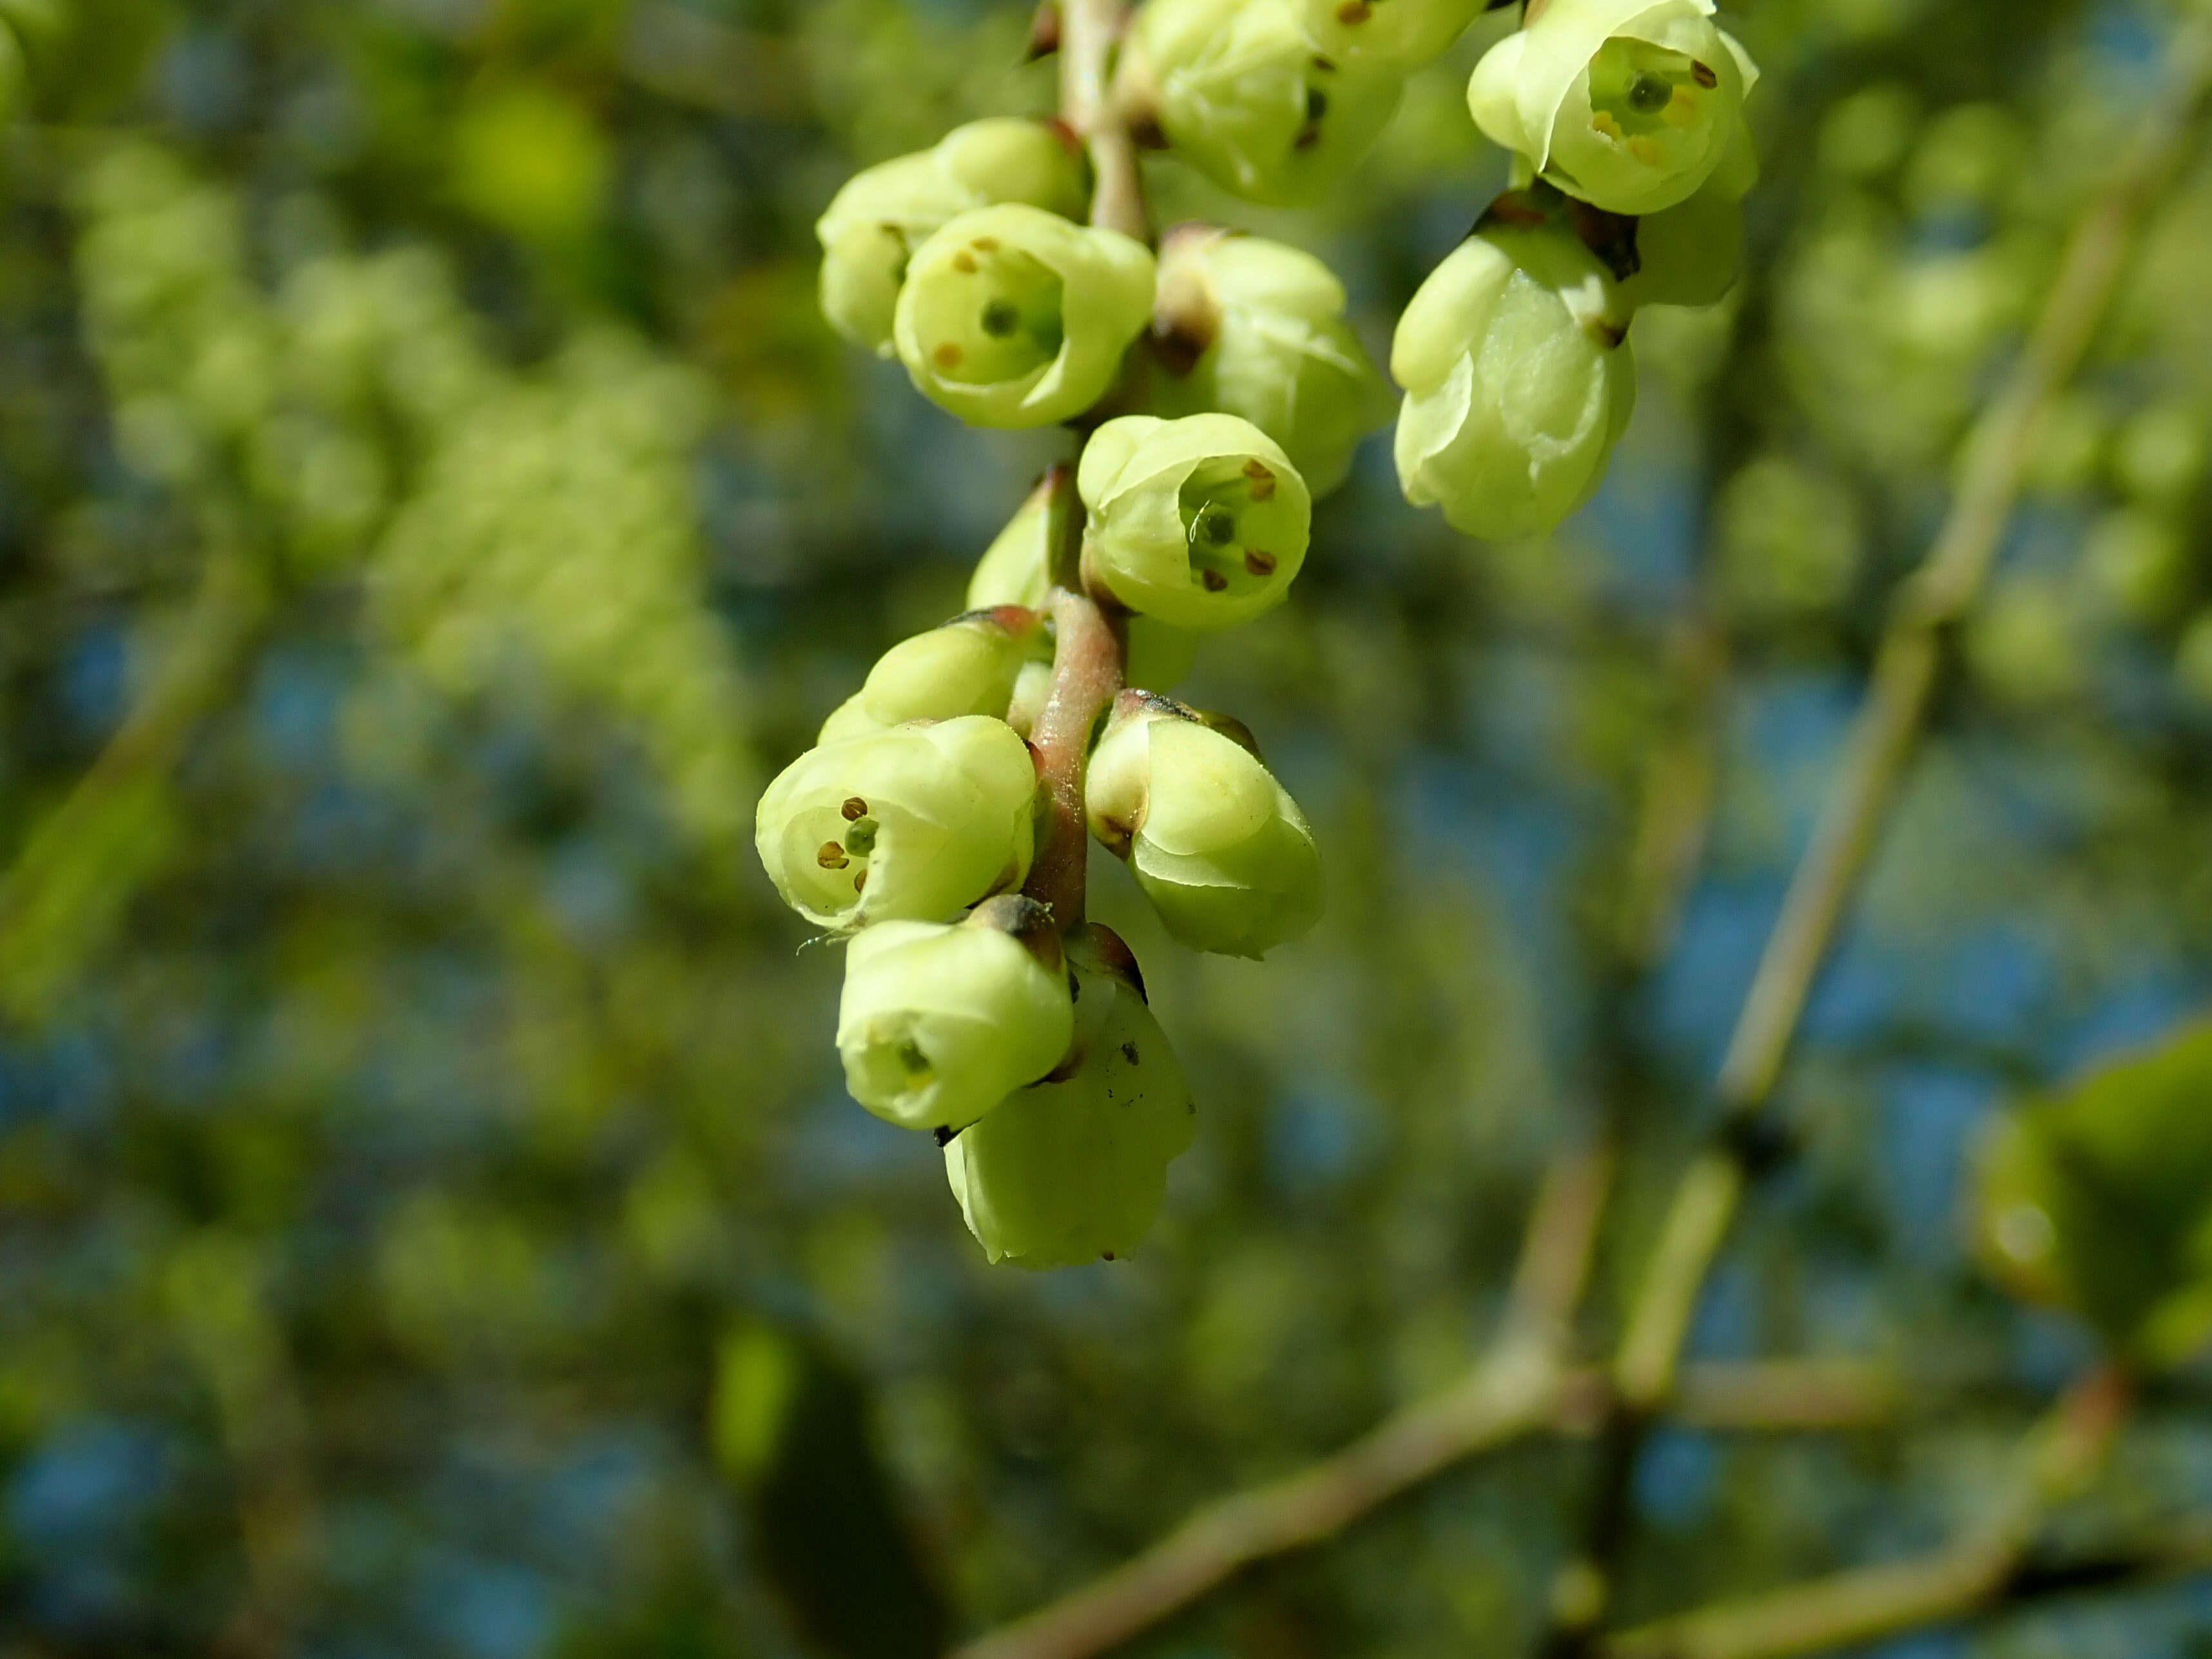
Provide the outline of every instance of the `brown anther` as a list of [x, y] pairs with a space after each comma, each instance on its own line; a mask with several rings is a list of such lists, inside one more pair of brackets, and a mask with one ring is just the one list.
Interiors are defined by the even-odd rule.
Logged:
[[1334, 73], [1337, 71], [1338, 66], [1333, 60], [1325, 56], [1315, 55], [1311, 60], [1313, 67], [1326, 73]]
[[1291, 147], [1294, 150], [1303, 151], [1312, 148], [1318, 144], [1322, 137], [1320, 126], [1310, 122], [1299, 130], [1293, 140]]
[[864, 868], [855, 873], [854, 879], [854, 888], [856, 895], [864, 891], [867, 878], [867, 871]]
[[1369, 20], [1371, 15], [1371, 6], [1364, 0], [1346, 0], [1337, 9], [1335, 14], [1337, 21], [1347, 26], [1358, 25]]
[[849, 860], [846, 849], [837, 842], [828, 842], [822, 844], [817, 854], [817, 865], [826, 870], [839, 870], [847, 867]]
[[846, 799], [840, 809], [842, 817], [848, 823], [856, 822], [867, 815], [869, 809], [867, 804], [864, 799], [856, 796]]
[[937, 367], [942, 369], [950, 370], [957, 367], [963, 357], [962, 349], [956, 343], [946, 342], [938, 346], [933, 353], [933, 358]]
[[973, 254], [965, 250], [961, 250], [954, 255], [951, 262], [955, 269], [963, 274], [975, 274], [980, 267]]
[[997, 252], [1000, 245], [995, 238], [988, 236], [973, 238], [969, 245], [975, 251], [988, 254]]
[[1700, 60], [1692, 60], [1691, 69], [1692, 77], [1700, 87], [1709, 90], [1717, 88], [1718, 79], [1717, 72], [1709, 65]]
[[1257, 459], [1248, 460], [1242, 471], [1249, 482], [1249, 493], [1252, 500], [1261, 502], [1271, 499], [1276, 489], [1277, 479], [1272, 471]]
[[1244, 566], [1250, 574], [1261, 577], [1271, 575], [1278, 568], [1278, 561], [1274, 556], [1258, 549], [1246, 549], [1243, 556]]
[[1200, 582], [1206, 591], [1215, 592], [1224, 591], [1228, 586], [1228, 580], [1222, 573], [1210, 568], [1201, 572]]

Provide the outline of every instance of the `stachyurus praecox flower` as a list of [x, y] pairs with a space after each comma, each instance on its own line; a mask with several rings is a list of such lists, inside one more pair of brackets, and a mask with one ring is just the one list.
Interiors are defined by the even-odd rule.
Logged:
[[970, 210], [1006, 203], [1024, 204], [1065, 216], [1080, 216], [1087, 188], [1085, 165], [1073, 136], [1055, 124], [1015, 118], [990, 118], [958, 126], [929, 150], [894, 158], [858, 172], [838, 191], [815, 226], [824, 255], [818, 283], [823, 312], [837, 331], [884, 358], [892, 356], [895, 307], [914, 251], [947, 221]]
[[1395, 72], [1331, 59], [1308, 40], [1291, 0], [1152, 0], [1138, 12], [1124, 55], [1116, 94], [1128, 106], [1149, 110], [1179, 156], [1226, 189], [1249, 200], [1275, 205], [1298, 205], [1314, 201], [1368, 150], [1395, 109], [1403, 84]]
[[1006, 719], [1024, 668], [1049, 660], [1041, 619], [1032, 610], [1007, 605], [971, 611], [895, 646], [876, 662], [860, 690], [828, 717], [817, 741], [826, 744], [920, 720], [945, 720], [974, 714]]
[[1477, 125], [1491, 139], [1530, 159], [1539, 174], [1563, 191], [1612, 213], [1651, 214], [1680, 203], [1725, 167], [1747, 187], [1753, 155], [1741, 112], [1758, 71], [1739, 45], [1711, 21], [1713, 0], [1553, 0], [1522, 29], [1504, 38], [1482, 58], [1469, 82], [1468, 102]]
[[866, 928], [848, 945], [836, 1039], [850, 1093], [872, 1113], [903, 1127], [956, 1133], [977, 1121], [1015, 1091], [1037, 1082], [1060, 1065], [1074, 1036], [1074, 1017], [1060, 940], [1042, 904], [1009, 893], [988, 901], [959, 924], [890, 921]]
[[1074, 971], [1076, 1034], [1070, 1065], [1054, 1078], [1015, 1092], [945, 1147], [947, 1178], [969, 1228], [991, 1259], [1037, 1270], [1127, 1255], [1142, 1241], [1160, 1208], [1168, 1167], [1192, 1142], [1195, 1106], [1179, 1060], [1146, 1002], [1140, 978], [1125, 945], [1109, 930], [1092, 923], [1068, 936], [1066, 957]]
[[1003, 721], [983, 715], [902, 726], [822, 745], [803, 754], [769, 785], [757, 809], [757, 851], [785, 902], [818, 927], [848, 931], [886, 920], [941, 920], [1023, 881], [1033, 856], [1036, 771], [1026, 742]]
[[1310, 527], [1310, 499], [1303, 480], [1279, 446], [1248, 421], [1216, 412], [1170, 420], [1137, 415], [1108, 422], [1094, 434], [1078, 463], [1078, 493], [1088, 511], [1084, 555], [1087, 568], [1129, 610], [1178, 627], [1206, 630], [1243, 623], [1281, 604], [1306, 555]]
[[1534, 533], [1554, 526], [1594, 493], [1634, 404], [1635, 375], [1618, 288], [1595, 258], [1564, 224], [1492, 224], [1462, 243], [1425, 281], [1400, 319], [1390, 368], [1406, 392], [1395, 437], [1395, 459], [1404, 495], [1414, 505], [1439, 504], [1449, 523], [1468, 534], [1496, 538]]
[[1294, 800], [1245, 744], [1169, 700], [1138, 690], [1121, 694], [1090, 763], [1086, 810], [1093, 833], [1127, 864], [1171, 936], [1193, 949], [1253, 958], [1309, 931], [1322, 913], [1321, 866], [1312, 832]]
[[1168, 416], [1217, 410], [1251, 422], [1280, 446], [1316, 497], [1342, 483], [1360, 438], [1388, 422], [1394, 404], [1388, 384], [1345, 318], [1346, 298], [1342, 284], [1322, 261], [1299, 248], [1209, 226], [1188, 225], [1170, 233], [1163, 246], [1152, 331], [1168, 360], [1153, 383], [1153, 410]]
[[1127, 348], [1149, 321], [1156, 283], [1153, 254], [1139, 242], [1115, 230], [1085, 227], [1035, 207], [1007, 204], [964, 213], [944, 224], [915, 252], [898, 298], [893, 327], [897, 352], [918, 390], [970, 424], [997, 428], [1036, 427], [1066, 420], [1096, 404], [1116, 381]]

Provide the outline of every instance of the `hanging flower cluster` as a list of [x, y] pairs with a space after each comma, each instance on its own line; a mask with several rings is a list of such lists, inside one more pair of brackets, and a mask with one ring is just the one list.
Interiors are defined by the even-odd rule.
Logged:
[[[784, 900], [847, 950], [836, 1043], [854, 1097], [885, 1121], [934, 1134], [966, 1221], [991, 1258], [1046, 1267], [1125, 1255], [1146, 1234], [1194, 1125], [1192, 1093], [1126, 943], [1083, 914], [1086, 837], [1125, 860], [1171, 938], [1194, 950], [1255, 957], [1306, 933], [1322, 913], [1322, 873], [1314, 833], [1241, 724], [1170, 699], [1202, 639], [1282, 605], [1308, 554], [1313, 500], [1344, 482], [1360, 440], [1391, 418], [1391, 392], [1348, 319], [1342, 283], [1310, 252], [1219, 228], [1187, 225], [1152, 246], [1127, 210], [1140, 195], [1125, 138], [1153, 143], [1249, 201], [1306, 203], [1345, 176], [1388, 122], [1406, 78], [1441, 55], [1487, 7], [1480, 0], [1147, 0], [1119, 39], [1109, 93], [1056, 122], [983, 119], [848, 180], [818, 222], [823, 313], [857, 344], [899, 360], [922, 395], [978, 428], [1071, 427], [1079, 441], [980, 557], [961, 617], [890, 649], [759, 801], [757, 851]], [[1698, 0], [1529, 0], [1523, 25], [1482, 58], [1468, 91], [1476, 125], [1520, 157], [1520, 180], [1414, 295], [1395, 332], [1396, 465], [1406, 495], [1478, 536], [1524, 535], [1553, 526], [1595, 489], [1635, 399], [1627, 329], [1638, 305], [1711, 303], [1733, 281], [1743, 194], [1755, 170], [1741, 110], [1756, 70]]]

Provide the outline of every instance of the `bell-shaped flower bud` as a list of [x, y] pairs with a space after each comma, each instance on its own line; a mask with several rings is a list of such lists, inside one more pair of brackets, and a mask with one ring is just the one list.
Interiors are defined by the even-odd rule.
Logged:
[[1133, 958], [1110, 931], [1092, 925], [1068, 939], [1068, 958], [1074, 970], [1076, 1040], [1070, 1062], [1051, 1079], [1015, 1092], [945, 1146], [947, 1177], [969, 1228], [991, 1259], [1037, 1270], [1127, 1255], [1148, 1233], [1164, 1197], [1167, 1166], [1191, 1144], [1195, 1106], [1177, 1056], [1146, 1005]]
[[1404, 495], [1415, 506], [1437, 504], [1451, 524], [1468, 534], [1498, 538], [1534, 533], [1553, 527], [1594, 493], [1632, 410], [1636, 383], [1617, 287], [1595, 258], [1565, 227], [1492, 224], [1463, 243], [1425, 281], [1401, 319], [1392, 349], [1391, 372], [1406, 392], [1395, 436], [1395, 460]]
[[757, 852], [780, 894], [800, 915], [823, 927], [849, 931], [886, 919], [942, 920], [991, 895], [1019, 885], [1033, 856], [1036, 775], [1027, 744], [1004, 722], [981, 715], [904, 726], [814, 748], [800, 757], [769, 785], [757, 810]]
[[1160, 415], [1182, 416], [1217, 410], [1249, 421], [1279, 445], [1315, 496], [1341, 484], [1361, 437], [1387, 423], [1394, 406], [1388, 384], [1345, 318], [1346, 298], [1342, 284], [1319, 258], [1283, 244], [1203, 226], [1188, 226], [1170, 234], [1163, 249], [1153, 330], [1167, 372], [1154, 380], [1154, 407]]
[[1073, 136], [1054, 124], [1014, 118], [991, 118], [957, 127], [930, 150], [894, 158], [857, 173], [835, 196], [815, 227], [824, 255], [820, 280], [822, 310], [838, 331], [882, 356], [892, 356], [895, 304], [914, 251], [947, 221], [963, 212], [998, 204], [1022, 203], [1066, 216], [1080, 216], [1087, 187], [1085, 162]]
[[1143, 692], [1122, 693], [1090, 762], [1086, 808], [1093, 833], [1127, 864], [1171, 936], [1194, 950], [1256, 958], [1275, 945], [1304, 935], [1318, 918], [1323, 903], [1320, 862], [1313, 835], [1297, 805], [1247, 745], [1240, 728], [1219, 728], [1179, 705]]
[[1074, 1034], [1073, 1004], [1058, 937], [1044, 906], [1012, 893], [987, 901], [961, 924], [889, 921], [865, 929], [848, 945], [836, 1039], [850, 1093], [872, 1113], [903, 1127], [956, 1133], [975, 1121], [1014, 1091], [1042, 1079], [1066, 1058]]
[[1335, 61], [1411, 71], [1429, 64], [1449, 48], [1490, 3], [1491, 0], [1295, 0], [1300, 21], [1316, 50]]
[[1494, 141], [1530, 159], [1539, 174], [1568, 193], [1613, 213], [1653, 214], [1685, 200], [1719, 168], [1741, 141], [1742, 105], [1758, 71], [1741, 46], [1712, 22], [1713, 0], [1551, 0], [1551, 3], [1484, 55], [1470, 82], [1468, 102], [1478, 126]]
[[919, 720], [944, 720], [971, 714], [1006, 719], [1024, 665], [1043, 659], [1047, 647], [1041, 618], [1034, 611], [1010, 605], [972, 611], [892, 647], [874, 665], [860, 690], [827, 718], [817, 741], [823, 745]]
[[1305, 483], [1282, 449], [1252, 423], [1231, 415], [1204, 414], [1173, 420], [1137, 415], [1109, 422], [1094, 434], [1079, 461], [1078, 491], [1089, 513], [1084, 541], [1086, 567], [1125, 606], [1173, 626], [1206, 631], [1247, 621], [1281, 604], [1306, 555], [1310, 527], [1310, 500]]
[[1009, 204], [975, 210], [949, 221], [915, 251], [898, 299], [893, 329], [897, 351], [919, 391], [973, 425], [1023, 428], [1067, 420], [1091, 407], [1114, 386], [1127, 348], [1149, 320], [1155, 284], [1155, 262], [1148, 248], [1117, 231], [1085, 227], [1035, 207]]
[[1117, 86], [1118, 98], [1150, 116], [1179, 155], [1223, 187], [1249, 200], [1275, 205], [1304, 205], [1316, 200], [1368, 150], [1395, 111], [1403, 82], [1395, 71], [1338, 61], [1317, 51], [1304, 33], [1292, 0], [1149, 0], [1133, 23]]
[[[1048, 488], [1041, 484], [983, 555], [971, 577], [966, 601], [972, 609], [1011, 605], [1037, 611], [1046, 606], [1050, 589]], [[1130, 684], [1157, 690], [1168, 690], [1186, 677], [1195, 661], [1196, 639], [1193, 634], [1146, 616], [1127, 617], [1125, 677]], [[1018, 683], [1010, 721], [1025, 734], [1042, 702], [1042, 683], [1036, 670], [1025, 668]]]

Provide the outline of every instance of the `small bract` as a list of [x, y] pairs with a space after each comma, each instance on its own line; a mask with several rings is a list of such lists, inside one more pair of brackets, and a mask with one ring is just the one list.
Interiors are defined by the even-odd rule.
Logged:
[[1097, 403], [1117, 379], [1124, 351], [1149, 320], [1156, 277], [1151, 251], [1118, 231], [1085, 227], [1031, 206], [1008, 204], [965, 212], [945, 224], [915, 251], [897, 301], [893, 331], [898, 354], [919, 391], [971, 424], [997, 428], [1031, 428], [1071, 418]]
[[1108, 422], [1092, 436], [1079, 461], [1077, 488], [1088, 512], [1084, 554], [1090, 568], [1116, 599], [1139, 614], [1179, 627], [1205, 631], [1247, 621], [1281, 604], [1306, 555], [1310, 527], [1310, 499], [1304, 481], [1280, 447], [1250, 422], [1227, 414], [1204, 414], [1170, 421], [1138, 415]]
[[1214, 409], [1246, 419], [1276, 441], [1316, 498], [1342, 483], [1361, 438], [1389, 422], [1393, 400], [1382, 374], [1345, 318], [1346, 298], [1342, 284], [1322, 261], [1304, 251], [1262, 239], [1195, 225], [1171, 234], [1163, 249], [1154, 325], [1156, 337], [1196, 350], [1185, 372], [1164, 374], [1155, 380], [1155, 409], [1164, 416], [1183, 416]]
[[904, 726], [817, 747], [801, 756], [769, 786], [757, 809], [757, 851], [786, 902], [817, 926], [845, 931], [890, 919], [941, 920], [1000, 890], [1019, 885], [1033, 854], [1036, 774], [1027, 744], [1002, 720], [972, 716]]
[[1408, 71], [1426, 65], [1449, 48], [1488, 5], [1489, 0], [1296, 0], [1299, 20], [1317, 50], [1335, 60]]
[[937, 629], [900, 642], [877, 661], [860, 690], [825, 720], [817, 742], [826, 744], [919, 720], [947, 720], [975, 714], [1006, 718], [1021, 669], [1045, 654], [1042, 632], [1033, 613], [1010, 606], [963, 615]]
[[[1194, 1139], [1195, 1104], [1180, 1062], [1132, 975], [1115, 972], [1086, 941], [1107, 932], [1095, 927], [1069, 939], [1069, 958], [1076, 971], [1077, 1063], [1071, 1076], [1018, 1091], [945, 1146], [946, 1176], [969, 1226], [991, 1260], [1036, 1269], [1077, 1265], [1131, 1254], [1149, 1231], [1162, 1202], [1168, 1167]], [[1109, 954], [1127, 954], [1115, 939]]]
[[1424, 283], [1401, 319], [1390, 359], [1393, 375], [1407, 391], [1395, 436], [1395, 460], [1406, 499], [1416, 505], [1439, 504], [1450, 524], [1471, 535], [1503, 538], [1553, 528], [1593, 494], [1633, 409], [1634, 362], [1624, 337], [1626, 311], [1610, 276], [1573, 234], [1559, 226], [1532, 228], [1491, 228], [1468, 240]]
[[1370, 148], [1396, 106], [1403, 82], [1389, 70], [1340, 62], [1316, 50], [1302, 28], [1291, 0], [1152, 0], [1139, 12], [1125, 60], [1122, 83], [1125, 100], [1150, 103], [1177, 155], [1224, 188], [1250, 200], [1279, 206], [1314, 202]]
[[1608, 211], [1626, 215], [1654, 213], [1683, 201], [1714, 173], [1741, 141], [1742, 105], [1758, 72], [1740, 46], [1711, 21], [1713, 0], [1553, 0], [1523, 28], [1504, 38], [1484, 56], [1469, 82], [1468, 102], [1477, 125], [1493, 141], [1528, 158], [1540, 175], [1567, 192]]
[[1046, 926], [1050, 966], [991, 907], [1042, 908], [1011, 894], [994, 900], [961, 925], [893, 921], [870, 927], [849, 945], [836, 1039], [850, 1093], [873, 1114], [905, 1128], [957, 1131], [977, 1121], [1015, 1090], [1036, 1082], [1062, 1062], [1074, 1034], [1073, 1004], [1057, 943]]
[[1094, 835], [1126, 860], [1172, 937], [1193, 949], [1254, 958], [1310, 931], [1322, 910], [1322, 872], [1314, 836], [1299, 808], [1261, 761], [1239, 742], [1167, 700], [1137, 692], [1121, 696], [1091, 762], [1086, 805]]
[[913, 252], [927, 236], [959, 213], [997, 204], [1022, 203], [1067, 216], [1082, 213], [1086, 184], [1082, 155], [1064, 130], [1047, 123], [1016, 118], [991, 118], [957, 127], [930, 150], [900, 156], [860, 171], [839, 189], [815, 227], [824, 256], [819, 280], [824, 315], [840, 332], [884, 357], [892, 356], [894, 309]]

